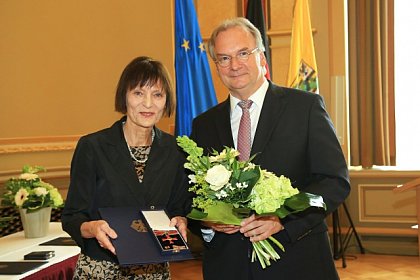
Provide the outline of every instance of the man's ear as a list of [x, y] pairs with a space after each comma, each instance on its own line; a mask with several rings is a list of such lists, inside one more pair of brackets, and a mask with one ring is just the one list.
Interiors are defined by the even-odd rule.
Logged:
[[260, 54], [260, 66], [265, 67], [267, 63], [267, 61], [265, 55], [263, 51], [260, 51], [259, 56]]

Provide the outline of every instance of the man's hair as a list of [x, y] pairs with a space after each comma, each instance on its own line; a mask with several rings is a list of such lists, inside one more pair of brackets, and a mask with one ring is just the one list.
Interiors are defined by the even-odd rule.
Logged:
[[214, 30], [208, 42], [208, 51], [211, 58], [216, 62], [216, 55], [214, 51], [215, 41], [218, 35], [222, 32], [235, 27], [240, 27], [251, 34], [255, 40], [256, 46], [260, 51], [264, 52], [265, 49], [260, 31], [247, 19], [242, 17], [236, 17], [238, 18], [229, 19], [224, 21], [218, 26]]

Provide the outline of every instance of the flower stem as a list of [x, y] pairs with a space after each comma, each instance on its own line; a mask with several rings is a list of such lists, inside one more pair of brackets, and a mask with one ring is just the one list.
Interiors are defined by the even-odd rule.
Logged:
[[[259, 242], [254, 242], [253, 245], [254, 251], [256, 254], [257, 258], [261, 265], [264, 270], [266, 267], [266, 259], [262, 254], [261, 249], [258, 243]], [[269, 262], [268, 265], [270, 265]]]
[[263, 248], [264, 248], [268, 255], [268, 256], [274, 260], [280, 259], [280, 256], [278, 254], [267, 240], [260, 241]]
[[[276, 261], [281, 258], [280, 257], [280, 256], [275, 250], [269, 241], [268, 239], [260, 241], [254, 242], [253, 243], [253, 250], [251, 260], [253, 263], [257, 257], [263, 269], [267, 268], [266, 267], [271, 265], [270, 259]], [[270, 236], [269, 239], [275, 243], [283, 252], [284, 250], [284, 246], [273, 237]]]
[[271, 236], [268, 238], [275, 244], [284, 252], [285, 252], [284, 246], [277, 240], [273, 237]]

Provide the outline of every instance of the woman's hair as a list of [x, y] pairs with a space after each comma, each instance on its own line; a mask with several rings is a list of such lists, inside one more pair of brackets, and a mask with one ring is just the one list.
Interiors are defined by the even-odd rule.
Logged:
[[238, 18], [229, 19], [224, 21], [217, 27], [216, 27], [212, 33], [207, 45], [209, 54], [213, 61], [216, 61], [216, 55], [214, 51], [215, 41], [218, 35], [222, 32], [235, 27], [241, 27], [252, 35], [255, 40], [256, 46], [260, 51], [264, 52], [265, 48], [263, 43], [261, 34], [259, 30], [247, 19], [242, 17], [236, 17]]
[[164, 115], [168, 117], [173, 113], [175, 105], [174, 93], [171, 79], [167, 70], [161, 62], [145, 56], [141, 56], [134, 59], [126, 66], [122, 73], [117, 86], [115, 98], [115, 110], [123, 114], [127, 114], [127, 109], [126, 98], [127, 92], [137, 87], [151, 86], [160, 83], [162, 87], [163, 91], [166, 95], [166, 101]]

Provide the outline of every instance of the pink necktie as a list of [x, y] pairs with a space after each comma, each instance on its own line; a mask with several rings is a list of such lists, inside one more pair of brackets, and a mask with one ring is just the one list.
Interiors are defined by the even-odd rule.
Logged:
[[248, 160], [250, 156], [251, 146], [251, 122], [249, 110], [252, 104], [252, 100], [245, 100], [238, 103], [242, 110], [242, 114], [239, 127], [237, 142], [237, 147], [240, 154], [239, 159], [240, 161], [244, 161]]

